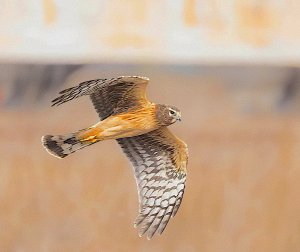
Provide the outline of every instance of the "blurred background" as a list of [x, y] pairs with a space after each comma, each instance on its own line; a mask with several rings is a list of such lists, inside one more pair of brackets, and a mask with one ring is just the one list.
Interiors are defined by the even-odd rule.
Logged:
[[[126, 1], [66, 0], [2, 0], [0, 9], [0, 251], [202, 251], [213, 252], [251, 251], [296, 252], [300, 251], [300, 52], [300, 2], [296, 0], [208, 0], [165, 0], [157, 1], [135, 0]], [[131, 166], [114, 140], [103, 142], [85, 149], [63, 160], [55, 159], [44, 150], [40, 142], [41, 135], [68, 133], [94, 124], [99, 119], [87, 97], [51, 109], [51, 100], [55, 98], [60, 90], [90, 79], [114, 77], [121, 75], [140, 75], [149, 77], [148, 97], [155, 102], [177, 105], [182, 111], [184, 121], [171, 127], [174, 132], [188, 144], [190, 152], [186, 193], [177, 217], [172, 219], [163, 234], [150, 241], [139, 237], [133, 227], [133, 222], [138, 212], [138, 203], [136, 187]]]

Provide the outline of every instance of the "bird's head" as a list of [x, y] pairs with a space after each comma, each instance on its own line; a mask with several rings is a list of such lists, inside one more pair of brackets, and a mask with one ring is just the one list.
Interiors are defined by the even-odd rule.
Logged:
[[173, 106], [163, 105], [160, 104], [156, 106], [156, 116], [158, 120], [161, 125], [166, 126], [170, 125], [176, 122], [177, 121], [181, 121], [181, 113], [179, 109]]

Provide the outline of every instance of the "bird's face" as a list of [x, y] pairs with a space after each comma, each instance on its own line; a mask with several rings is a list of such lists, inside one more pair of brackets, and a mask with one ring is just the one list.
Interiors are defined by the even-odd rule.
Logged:
[[159, 105], [157, 109], [157, 118], [160, 123], [165, 126], [170, 125], [176, 122], [177, 121], [181, 121], [181, 113], [179, 109], [173, 106], [161, 105]]
[[168, 107], [170, 120], [173, 124], [174, 123], [177, 121], [181, 121], [181, 114], [180, 110], [175, 107], [171, 106], [173, 107], [169, 106], [171, 107]]

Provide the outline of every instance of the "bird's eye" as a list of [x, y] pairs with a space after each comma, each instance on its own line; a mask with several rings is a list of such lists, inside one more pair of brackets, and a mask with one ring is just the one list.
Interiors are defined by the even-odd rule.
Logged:
[[170, 114], [173, 115], [175, 115], [175, 111], [171, 110], [170, 109]]

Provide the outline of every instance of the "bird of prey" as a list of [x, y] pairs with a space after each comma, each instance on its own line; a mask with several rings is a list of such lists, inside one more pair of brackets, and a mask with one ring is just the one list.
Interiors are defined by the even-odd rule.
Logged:
[[58, 158], [63, 158], [74, 152], [97, 142], [115, 138], [133, 165], [139, 197], [139, 214], [135, 221], [134, 225], [138, 230], [139, 237], [145, 234], [149, 240], [155, 233], [162, 234], [170, 218], [175, 216], [181, 203], [185, 187], [188, 152], [187, 145], [168, 130], [167, 126], [181, 120], [181, 113], [177, 107], [152, 103], [146, 97], [146, 87], [149, 81], [147, 77], [131, 76], [122, 76], [117, 78], [92, 80], [81, 83], [77, 86], [66, 89], [60, 92], [60, 96], [52, 101], [52, 106], [59, 105], [84, 95], [89, 96], [100, 118], [97, 124], [74, 133], [63, 135], [46, 135], [42, 137], [42, 143], [48, 152]]

